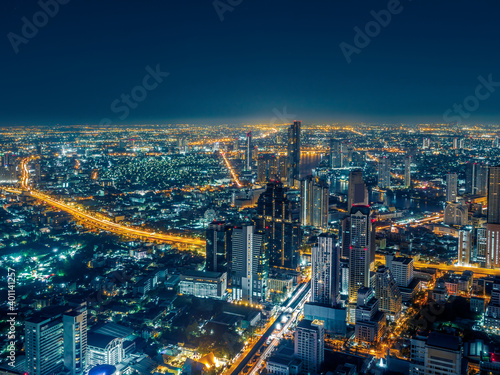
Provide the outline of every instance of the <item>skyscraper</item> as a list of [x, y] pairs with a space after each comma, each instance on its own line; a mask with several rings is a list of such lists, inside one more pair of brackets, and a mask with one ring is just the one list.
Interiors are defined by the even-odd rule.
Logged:
[[448, 202], [445, 208], [444, 215], [443, 223], [449, 225], [456, 225], [461, 226], [468, 225], [468, 210], [467, 206], [459, 202], [459, 203], [452, 202]]
[[311, 302], [318, 303], [335, 307], [339, 302], [340, 297], [339, 293], [340, 279], [340, 256], [338, 247], [336, 245], [336, 237], [326, 234], [321, 234], [316, 245], [312, 247], [311, 254], [312, 271], [311, 284]]
[[25, 321], [25, 339], [26, 367], [28, 375], [48, 375], [57, 373], [63, 369], [63, 324], [60, 314], [52, 317], [35, 316]]
[[321, 365], [324, 360], [324, 337], [325, 333], [323, 320], [316, 320], [312, 321], [307, 319], [303, 319], [297, 324], [295, 335], [295, 356], [303, 362], [303, 372], [313, 374], [318, 373]]
[[371, 212], [369, 206], [354, 206], [351, 208], [350, 221], [350, 244], [349, 267], [349, 300], [354, 303], [357, 299], [357, 293], [359, 288], [370, 286], [370, 270], [371, 258], [372, 236], [372, 231]]
[[368, 191], [365, 183], [363, 177], [363, 170], [354, 170], [349, 172], [348, 193], [348, 211], [354, 205], [368, 205]]
[[297, 268], [299, 260], [299, 249], [301, 238], [301, 231], [299, 218], [295, 214], [292, 209], [292, 202], [287, 199], [285, 194], [286, 190], [281, 182], [274, 181], [267, 184], [266, 191], [259, 196], [257, 207], [257, 214], [254, 220], [257, 231], [262, 235], [266, 253], [269, 260], [269, 265], [274, 268], [294, 270]]
[[464, 226], [459, 230], [458, 247], [458, 254], [457, 259], [459, 265], [466, 266], [470, 265], [473, 257], [473, 241], [472, 243], [473, 235], [473, 226]]
[[230, 275], [231, 253], [231, 241], [232, 227], [223, 221], [214, 221], [208, 225], [206, 232], [206, 266], [204, 270], [214, 272], [226, 272]]
[[71, 375], [76, 375], [81, 374], [85, 371], [87, 363], [87, 309], [86, 304], [84, 304], [63, 315], [64, 343], [64, 366], [70, 371]]
[[300, 158], [301, 154], [300, 150], [301, 144], [301, 121], [294, 121], [294, 123], [289, 127], [288, 132], [287, 157], [287, 186], [293, 186], [296, 180], [298, 180], [300, 175]]
[[254, 227], [251, 225], [244, 225], [233, 229], [232, 240], [232, 285], [233, 299], [238, 301], [241, 300], [250, 303], [262, 302], [266, 299], [267, 293], [268, 263], [262, 241], [263, 241], [262, 235], [254, 233]]
[[481, 164], [473, 162], [469, 162], [467, 165], [466, 174], [466, 193], [476, 195], [487, 195], [488, 179], [488, 166]]
[[340, 140], [334, 139], [330, 139], [330, 158], [329, 160], [330, 164], [330, 168], [341, 168], [342, 166], [342, 153], [341, 146], [342, 144]]
[[258, 156], [257, 163], [257, 178], [256, 182], [260, 184], [265, 183], [270, 180], [277, 179], [278, 177], [278, 162], [277, 157], [273, 154], [262, 154]]
[[329, 186], [326, 181], [317, 177], [309, 176], [302, 180], [301, 181], [301, 193], [300, 197], [301, 201], [301, 224], [305, 226], [314, 226], [318, 228], [326, 228], [328, 225], [329, 191]]
[[379, 309], [386, 314], [386, 319], [393, 321], [397, 321], [401, 315], [402, 295], [395, 279], [389, 269], [384, 266], [379, 266], [374, 278], [374, 284], [375, 296], [379, 302]]
[[405, 187], [407, 188], [411, 187], [411, 163], [412, 159], [410, 155], [407, 155], [404, 160], [405, 164], [404, 184]]
[[457, 198], [458, 185], [458, 177], [456, 173], [448, 173], [446, 176], [446, 201], [449, 202], [456, 202]]
[[252, 167], [252, 159], [253, 153], [252, 138], [251, 131], [246, 134], [246, 140], [245, 159], [245, 170], [247, 171], [251, 171]]
[[500, 166], [498, 166], [489, 168], [488, 186], [488, 199], [487, 203], [488, 207], [488, 218], [486, 234], [487, 238], [486, 261], [486, 266], [489, 268], [496, 268], [500, 267]]
[[390, 159], [386, 157], [383, 157], [379, 159], [378, 170], [378, 187], [384, 189], [390, 187], [391, 181], [391, 164]]

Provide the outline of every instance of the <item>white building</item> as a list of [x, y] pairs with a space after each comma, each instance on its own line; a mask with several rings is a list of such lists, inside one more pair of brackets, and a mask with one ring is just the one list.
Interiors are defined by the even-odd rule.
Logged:
[[324, 360], [324, 337], [325, 333], [323, 321], [317, 320], [312, 321], [307, 319], [302, 319], [296, 327], [295, 338], [295, 356], [302, 361], [303, 369], [304, 373], [318, 373], [321, 365]]

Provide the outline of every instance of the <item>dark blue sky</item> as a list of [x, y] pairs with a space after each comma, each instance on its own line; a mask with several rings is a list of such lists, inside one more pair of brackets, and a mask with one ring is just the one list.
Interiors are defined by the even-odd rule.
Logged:
[[[442, 121], [445, 111], [474, 93], [480, 76], [500, 82], [500, 5], [499, 1], [423, 0], [401, 0], [400, 10], [370, 43], [348, 63], [339, 46], [343, 41], [354, 46], [355, 26], [362, 28], [374, 18], [369, 11], [387, 9], [389, 1], [345, 0], [220, 0], [219, 4], [238, 3], [221, 21], [211, 0], [70, 0], [26, 43], [19, 44], [17, 55], [8, 37], [10, 31], [22, 37], [23, 16], [31, 21], [41, 7], [35, 0], [2, 0], [0, 5], [1, 37], [0, 124], [96, 124], [106, 117], [113, 123], [243, 122], [256, 121], [269, 122], [286, 106], [287, 112], [306, 122], [352, 120], [400, 122], [411, 121]], [[494, 90], [464, 122], [500, 122], [500, 88]], [[148, 92], [138, 88], [147, 74], [145, 67], [159, 65], [162, 71], [171, 73], [157, 87]], [[127, 111], [110, 109], [112, 103], [135, 88], [137, 95], [147, 92], [146, 99]]]

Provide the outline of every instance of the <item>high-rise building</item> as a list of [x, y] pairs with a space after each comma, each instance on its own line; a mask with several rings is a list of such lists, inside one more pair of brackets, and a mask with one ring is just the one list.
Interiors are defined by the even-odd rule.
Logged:
[[448, 225], [452, 225], [463, 226], [468, 225], [468, 209], [466, 205], [459, 203], [450, 202], [446, 205], [445, 209], [443, 223]]
[[488, 219], [486, 231], [487, 240], [486, 259], [486, 267], [491, 268], [500, 268], [500, 166], [489, 168], [488, 187], [488, 199], [487, 203], [488, 207]]
[[460, 138], [459, 144], [459, 148], [461, 149], [465, 149], [466, 145], [466, 140], [467, 139], [463, 138], [461, 140]]
[[379, 310], [379, 302], [375, 295], [374, 289], [370, 287], [363, 287], [358, 290], [355, 314], [355, 337], [357, 341], [362, 341], [370, 343], [375, 343], [379, 341], [385, 331], [386, 321], [385, 314]]
[[412, 281], [414, 276], [414, 264], [413, 258], [403, 257], [395, 257], [392, 255], [385, 255], [385, 263], [386, 267], [390, 270], [395, 280], [397, 285], [404, 288], [408, 287]]
[[354, 170], [349, 172], [348, 191], [348, 211], [354, 205], [368, 205], [368, 191], [365, 183], [363, 177], [363, 170]]
[[342, 152], [341, 147], [342, 143], [340, 140], [334, 139], [330, 139], [330, 158], [329, 160], [330, 164], [330, 168], [341, 168], [342, 166]]
[[254, 233], [254, 227], [251, 225], [245, 225], [233, 229], [232, 240], [232, 287], [233, 299], [239, 301], [241, 300], [250, 303], [255, 303], [264, 301], [267, 295], [268, 261], [264, 249], [262, 235]]
[[60, 314], [52, 317], [48, 317], [36, 316], [25, 321], [25, 341], [26, 363], [26, 370], [29, 375], [49, 375], [60, 372], [63, 368], [64, 363], [63, 330], [63, 323]]
[[500, 224], [500, 165], [495, 167], [489, 167], [488, 188], [487, 202], [488, 208], [487, 212], [488, 214], [488, 224]]
[[459, 140], [456, 136], [454, 139], [453, 137], [453, 149], [458, 149], [459, 147]]
[[294, 186], [296, 180], [298, 180], [300, 175], [300, 158], [301, 154], [300, 150], [301, 144], [301, 121], [294, 121], [294, 123], [289, 127], [288, 132], [287, 157], [287, 186]]
[[378, 170], [378, 187], [383, 189], [388, 188], [390, 187], [391, 181], [391, 164], [390, 159], [386, 157], [383, 157], [379, 159]]
[[303, 319], [297, 324], [295, 335], [295, 356], [302, 361], [304, 373], [314, 374], [319, 372], [321, 365], [324, 360], [324, 340], [325, 330], [323, 321], [317, 320], [312, 321], [307, 319]]
[[429, 138], [424, 138], [423, 140], [423, 144], [422, 148], [425, 149], [429, 149], [431, 143]]
[[411, 187], [411, 165], [412, 159], [410, 155], [407, 155], [404, 160], [405, 166], [404, 182], [404, 186], [407, 188]]
[[466, 175], [466, 193], [476, 195], [486, 195], [488, 186], [488, 166], [482, 164], [470, 162], [467, 164]]
[[458, 177], [456, 173], [448, 173], [446, 176], [446, 201], [449, 202], [456, 202], [458, 194]]
[[431, 332], [428, 337], [418, 335], [411, 339], [411, 351], [409, 375], [425, 375], [429, 374], [442, 375], [463, 374], [462, 369], [462, 353], [461, 340], [459, 337], [435, 332]]
[[373, 239], [372, 236], [372, 229], [371, 212], [369, 206], [354, 206], [351, 208], [350, 219], [349, 264], [349, 300], [353, 302], [357, 300], [357, 293], [359, 288], [370, 286], [370, 271]]
[[478, 262], [482, 268], [486, 267], [487, 242], [487, 230], [486, 226], [484, 227], [480, 227], [476, 229], [476, 262]]
[[246, 134], [246, 139], [245, 160], [245, 170], [247, 171], [251, 171], [252, 169], [252, 161], [253, 151], [252, 138], [251, 131]]
[[256, 182], [260, 184], [266, 183], [267, 181], [277, 179], [278, 177], [278, 162], [277, 157], [273, 154], [262, 154], [258, 156], [257, 163], [257, 178]]
[[374, 276], [374, 283], [375, 297], [379, 302], [379, 309], [386, 314], [386, 319], [392, 321], [398, 321], [401, 315], [402, 295], [394, 277], [388, 268], [384, 266], [379, 266]]
[[286, 190], [281, 182], [275, 181], [268, 183], [265, 192], [260, 195], [257, 206], [257, 214], [254, 220], [258, 233], [262, 235], [266, 253], [269, 260], [269, 265], [274, 268], [295, 270], [299, 263], [299, 248], [301, 241], [301, 232], [300, 221], [293, 211], [292, 202], [287, 199], [285, 194]]
[[211, 272], [226, 272], [230, 275], [230, 267], [232, 258], [231, 255], [231, 242], [232, 226], [223, 221], [214, 221], [208, 225], [206, 232], [206, 265], [205, 270]]
[[327, 228], [328, 224], [329, 192], [329, 186], [326, 181], [317, 177], [309, 176], [302, 180], [301, 181], [301, 224], [305, 226], [314, 226], [318, 228]]
[[473, 258], [473, 226], [464, 226], [459, 230], [458, 247], [458, 264], [462, 266], [466, 266], [470, 265]]
[[340, 256], [338, 247], [336, 243], [336, 239], [333, 235], [321, 234], [316, 245], [312, 247], [311, 254], [312, 271], [311, 282], [311, 302], [318, 303], [334, 307], [339, 303], [340, 297], [339, 293], [340, 281]]
[[87, 362], [87, 309], [86, 304], [84, 304], [63, 315], [64, 343], [64, 366], [70, 371], [71, 375], [83, 374], [86, 368]]

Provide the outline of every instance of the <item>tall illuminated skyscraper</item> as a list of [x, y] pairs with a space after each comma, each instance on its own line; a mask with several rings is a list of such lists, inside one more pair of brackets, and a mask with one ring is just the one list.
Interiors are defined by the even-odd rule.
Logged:
[[83, 305], [63, 315], [64, 341], [64, 366], [70, 371], [71, 375], [83, 374], [86, 368], [87, 362], [87, 308], [85, 303]]
[[365, 183], [363, 177], [363, 170], [354, 170], [349, 172], [348, 193], [348, 211], [354, 205], [368, 205], [368, 191]]
[[407, 188], [411, 187], [411, 163], [412, 159], [410, 155], [407, 155], [404, 160], [405, 164], [404, 184], [405, 187]]
[[330, 158], [329, 160], [330, 164], [330, 168], [341, 168], [342, 166], [342, 153], [341, 146], [342, 144], [340, 140], [334, 139], [330, 139]]
[[246, 138], [245, 160], [245, 170], [247, 171], [251, 171], [252, 167], [252, 159], [253, 153], [252, 138], [251, 131], [247, 133]]
[[312, 275], [311, 278], [311, 302], [335, 307], [339, 303], [340, 297], [339, 291], [340, 281], [340, 254], [339, 249], [336, 245], [336, 237], [326, 234], [321, 234], [316, 245], [312, 247], [311, 254]]
[[449, 202], [456, 202], [457, 198], [458, 186], [458, 177], [456, 173], [448, 173], [446, 176], [446, 201]]
[[301, 224], [305, 226], [314, 226], [318, 228], [326, 228], [328, 225], [329, 191], [329, 186], [327, 182], [317, 177], [308, 176], [301, 181]]
[[349, 276], [349, 300], [354, 303], [357, 299], [357, 292], [359, 288], [370, 286], [370, 271], [372, 247], [372, 232], [371, 211], [369, 207], [364, 205], [360, 206], [354, 206], [351, 208], [350, 219]]
[[379, 159], [378, 171], [378, 187], [384, 189], [390, 187], [391, 181], [391, 164], [390, 159], [386, 157], [383, 157]]
[[489, 166], [473, 162], [469, 162], [467, 165], [466, 174], [466, 193], [476, 195], [486, 195], [488, 187], [488, 167]]
[[489, 268], [500, 268], [500, 166], [499, 166], [489, 168], [488, 187], [488, 199], [487, 203], [488, 207], [488, 218], [486, 234], [487, 238], [486, 261], [486, 266]]
[[208, 225], [206, 232], [206, 271], [217, 272], [226, 272], [230, 275], [231, 253], [231, 239], [232, 227], [223, 221], [214, 221]]
[[268, 183], [265, 192], [260, 195], [257, 206], [257, 214], [254, 220], [256, 228], [259, 234], [263, 235], [263, 240], [270, 266], [275, 268], [282, 269], [295, 270], [298, 265], [300, 255], [299, 250], [301, 239], [301, 230], [299, 217], [295, 217], [292, 207], [292, 202], [286, 198], [286, 190], [281, 182], [275, 181]]
[[288, 129], [287, 159], [287, 186], [293, 186], [296, 180], [298, 180], [300, 175], [300, 158], [301, 154], [300, 150], [301, 146], [301, 121], [295, 121]]
[[268, 259], [266, 257], [265, 250], [262, 242], [263, 238], [260, 234], [254, 233], [254, 227], [251, 225], [243, 225], [242, 227], [234, 228], [232, 236], [232, 283], [233, 299], [238, 301], [240, 300], [250, 303], [261, 302], [265, 300], [267, 296]]

